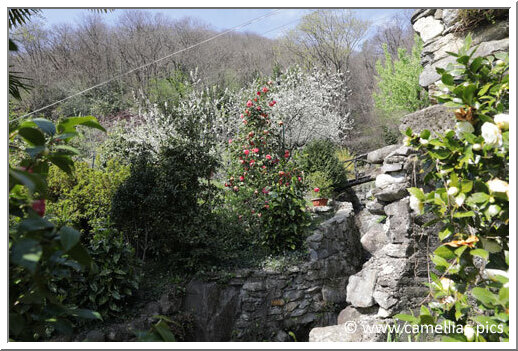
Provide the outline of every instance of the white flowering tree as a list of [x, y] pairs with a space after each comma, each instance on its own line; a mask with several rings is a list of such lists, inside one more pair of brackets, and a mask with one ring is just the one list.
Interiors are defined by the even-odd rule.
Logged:
[[420, 316], [398, 315], [400, 319], [422, 324], [439, 324], [452, 327], [442, 340], [457, 341], [509, 341], [509, 155], [509, 61], [507, 53], [498, 53], [493, 56], [473, 58], [474, 50], [469, 50], [472, 38], [468, 37], [456, 57], [456, 63], [444, 69], [437, 69], [442, 81], [437, 101], [456, 108], [455, 116], [458, 121], [455, 128], [438, 137], [432, 137], [428, 129], [418, 135], [407, 129], [406, 142], [424, 152], [425, 182], [435, 184], [435, 190], [425, 193], [422, 189], [414, 188], [408, 189], [411, 194], [410, 205], [416, 213], [431, 212], [436, 217], [431, 223], [442, 223], [442, 230], [437, 234], [442, 243], [433, 253], [432, 260], [439, 275], [430, 272], [430, 300], [427, 306], [422, 306]]
[[298, 66], [294, 66], [278, 79], [276, 87], [272, 88], [272, 98], [283, 103], [273, 105], [272, 111], [273, 119], [284, 124], [285, 132], [285, 141], [287, 148], [301, 147], [313, 139], [328, 138], [338, 143], [344, 132], [352, 128], [352, 121], [350, 114], [342, 115], [337, 107], [339, 101], [342, 97], [340, 93], [343, 89], [343, 81], [339, 74], [326, 75], [316, 68], [306, 72]]

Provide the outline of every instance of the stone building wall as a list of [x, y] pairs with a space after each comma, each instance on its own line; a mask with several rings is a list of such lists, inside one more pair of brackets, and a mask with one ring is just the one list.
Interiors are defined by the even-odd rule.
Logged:
[[420, 85], [430, 91], [434, 91], [435, 83], [441, 78], [436, 72], [436, 68], [444, 68], [450, 63], [455, 62], [455, 58], [447, 54], [448, 51], [452, 52], [456, 52], [463, 44], [464, 39], [468, 32], [472, 32], [472, 45], [479, 45], [474, 57], [485, 56], [490, 54], [509, 50], [509, 20], [503, 20], [467, 31], [459, 32], [458, 9], [421, 9], [415, 11], [411, 19], [412, 24], [414, 29], [424, 42], [423, 50], [421, 56], [421, 60], [423, 68], [419, 81]]

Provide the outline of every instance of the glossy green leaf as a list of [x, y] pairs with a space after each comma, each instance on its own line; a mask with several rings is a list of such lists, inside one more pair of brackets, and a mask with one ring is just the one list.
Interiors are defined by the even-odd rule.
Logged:
[[21, 136], [28, 142], [32, 145], [37, 145], [41, 146], [45, 144], [45, 137], [43, 133], [39, 130], [35, 128], [31, 128], [25, 127], [27, 128], [20, 128], [18, 131], [19, 135]]
[[37, 240], [31, 239], [22, 239], [14, 243], [11, 250], [11, 262], [19, 265], [28, 269], [31, 273], [35, 273], [36, 268], [41, 258], [43, 251], [41, 246]]
[[72, 228], [65, 226], [63, 226], [60, 230], [59, 232], [60, 238], [61, 243], [65, 251], [69, 251], [70, 250], [76, 245], [79, 243], [80, 235], [80, 233], [76, 230]]

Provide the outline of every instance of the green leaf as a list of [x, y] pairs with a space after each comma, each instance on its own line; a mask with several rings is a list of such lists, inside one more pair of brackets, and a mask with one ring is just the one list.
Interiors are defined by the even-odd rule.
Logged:
[[422, 190], [418, 188], [412, 187], [413, 188], [408, 188], [407, 191], [412, 195], [418, 199], [422, 201], [426, 200], [425, 199], [425, 196]]
[[476, 72], [479, 69], [483, 62], [484, 58], [482, 57], [478, 57], [474, 59], [470, 65], [470, 69], [472, 72]]
[[18, 131], [19, 135], [23, 137], [26, 141], [33, 145], [44, 145], [45, 143], [45, 137], [43, 133], [39, 130], [35, 128], [20, 128]]
[[398, 314], [394, 315], [394, 318], [404, 321], [414, 324], [417, 324], [419, 320], [415, 317], [411, 315], [405, 314]]
[[486, 289], [478, 287], [474, 287], [471, 292], [474, 297], [488, 307], [490, 307], [495, 304], [497, 303], [497, 299], [495, 295]]
[[489, 201], [490, 196], [488, 194], [481, 192], [477, 192], [468, 197], [467, 201], [465, 202], [470, 203], [474, 203], [478, 204], [479, 203], [483, 203]]
[[31, 239], [22, 239], [14, 243], [11, 250], [11, 260], [12, 262], [28, 269], [31, 273], [35, 273], [36, 268], [39, 261], [42, 255], [43, 251], [41, 246], [37, 240]]
[[487, 261], [489, 256], [489, 254], [486, 250], [482, 249], [473, 249], [475, 250], [471, 250], [470, 253], [471, 255], [480, 257]]
[[165, 342], [176, 342], [175, 336], [174, 335], [170, 330], [165, 321], [161, 320], [157, 323], [153, 327], [160, 335]]
[[452, 216], [455, 218], [459, 218], [474, 217], [475, 215], [476, 214], [472, 211], [467, 211], [465, 212], [457, 212]]
[[59, 133], [72, 133], [76, 132], [76, 126], [81, 125], [100, 130], [106, 132], [106, 130], [100, 125], [95, 117], [91, 116], [85, 116], [83, 117], [70, 117], [59, 123], [57, 127]]
[[467, 180], [462, 180], [461, 185], [461, 192], [466, 193], [470, 192], [472, 190], [473, 186], [473, 181]]
[[477, 316], [472, 319], [479, 324], [484, 326], [485, 327], [493, 325], [498, 325], [499, 323], [492, 318], [487, 316], [484, 316], [480, 315], [482, 316]]
[[68, 156], [59, 156], [49, 155], [48, 158], [51, 162], [57, 166], [66, 173], [71, 174], [74, 168], [74, 163], [70, 157]]
[[463, 99], [468, 105], [472, 105], [473, 103], [473, 99], [474, 93], [476, 90], [476, 85], [472, 84], [469, 84], [464, 90], [463, 95]]
[[60, 238], [61, 243], [65, 251], [67, 251], [67, 252], [79, 243], [80, 235], [80, 233], [76, 230], [67, 226], [63, 226], [60, 230], [59, 232]]
[[452, 259], [456, 257], [455, 253], [449, 248], [443, 245], [440, 245], [433, 253], [436, 255], [448, 260]]
[[74, 246], [68, 252], [71, 258], [72, 258], [78, 262], [83, 266], [87, 266], [90, 264], [91, 260], [90, 256], [86, 250], [81, 244], [78, 244]]
[[32, 232], [44, 230], [51, 230], [54, 228], [54, 224], [47, 220], [47, 219], [40, 217], [34, 217], [23, 220], [19, 225], [18, 230], [21, 232]]
[[439, 232], [439, 239], [442, 241], [448, 237], [453, 234], [453, 227], [449, 226], [446, 226], [443, 230]]
[[42, 118], [36, 118], [32, 120], [44, 133], [51, 136], [55, 134], [56, 130], [55, 124], [46, 119]]
[[496, 240], [484, 238], [485, 237], [480, 237], [480, 240], [484, 249], [490, 253], [497, 253], [501, 251], [502, 251], [502, 247]]
[[449, 86], [453, 86], [455, 84], [453, 76], [447, 73], [443, 73], [441, 77], [441, 81], [445, 84]]
[[93, 319], [102, 320], [102, 319], [101, 315], [97, 312], [87, 309], [74, 309], [69, 311], [70, 314], [77, 317], [85, 319]]
[[71, 153], [71, 154], [78, 155], [80, 154], [80, 151], [78, 149], [68, 145], [59, 145], [55, 147], [55, 150], [60, 150]]

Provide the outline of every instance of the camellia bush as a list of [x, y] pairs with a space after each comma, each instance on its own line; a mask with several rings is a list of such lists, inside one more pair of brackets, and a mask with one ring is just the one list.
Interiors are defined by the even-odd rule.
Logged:
[[277, 102], [270, 97], [271, 81], [268, 86], [264, 86], [257, 90], [255, 97], [248, 100], [241, 114], [242, 126], [234, 139], [228, 140], [232, 161], [229, 177], [225, 185], [234, 194], [233, 201], [240, 220], [245, 230], [251, 234], [253, 239], [274, 252], [281, 252], [287, 249], [297, 249], [303, 241], [305, 230], [309, 224], [308, 215], [305, 210], [303, 173], [292, 160], [290, 151], [282, 148], [283, 144], [281, 131], [283, 122], [273, 123], [271, 114], [272, 108]]
[[499, 53], [486, 57], [473, 57], [476, 49], [470, 50], [471, 39], [469, 35], [459, 53], [450, 53], [457, 58], [455, 63], [437, 71], [441, 76], [440, 92], [437, 96], [438, 101], [455, 108], [456, 128], [434, 138], [426, 129], [418, 135], [407, 129], [406, 142], [421, 151], [424, 159], [425, 183], [434, 185], [435, 190], [426, 192], [418, 188], [411, 188], [411, 206], [416, 213], [432, 213], [435, 218], [430, 223], [442, 223], [442, 228], [438, 234], [442, 244], [434, 251], [432, 258], [437, 274], [430, 272], [430, 301], [427, 306], [422, 306], [420, 316], [398, 315], [400, 319], [422, 324], [441, 324], [449, 331], [442, 339], [449, 341], [508, 341], [509, 333], [509, 153], [509, 62], [507, 53]]

